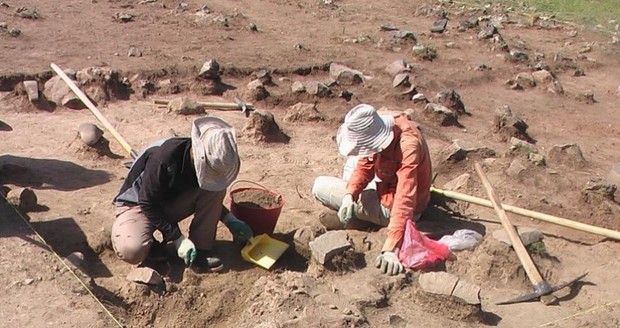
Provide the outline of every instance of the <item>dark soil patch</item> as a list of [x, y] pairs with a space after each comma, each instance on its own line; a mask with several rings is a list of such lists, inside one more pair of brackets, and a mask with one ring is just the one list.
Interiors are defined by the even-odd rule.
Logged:
[[270, 209], [277, 208], [281, 203], [281, 196], [273, 194], [268, 191], [255, 189], [250, 189], [241, 191], [232, 194], [233, 202], [241, 206], [249, 208], [253, 208]]

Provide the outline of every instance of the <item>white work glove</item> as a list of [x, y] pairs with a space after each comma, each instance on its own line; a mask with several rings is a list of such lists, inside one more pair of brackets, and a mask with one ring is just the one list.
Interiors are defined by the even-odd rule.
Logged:
[[355, 203], [351, 194], [347, 194], [343, 197], [338, 213], [338, 217], [341, 223], [346, 226], [346, 225], [350, 220], [353, 216], [354, 212], [354, 207]]
[[404, 267], [400, 262], [396, 253], [388, 251], [385, 251], [375, 259], [375, 266], [380, 269], [381, 272], [388, 275], [396, 275], [400, 273], [404, 272]]
[[178, 257], [184, 260], [185, 264], [189, 265], [196, 259], [197, 253], [194, 243], [183, 235], [182, 235], [173, 242], [177, 252]]

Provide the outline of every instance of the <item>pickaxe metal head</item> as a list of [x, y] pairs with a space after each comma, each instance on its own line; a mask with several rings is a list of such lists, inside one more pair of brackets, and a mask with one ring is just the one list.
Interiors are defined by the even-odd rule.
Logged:
[[555, 297], [545, 298], [544, 296], [550, 295], [554, 292], [562, 289], [580, 280], [585, 277], [588, 273], [587, 272], [576, 278], [558, 285], [554, 286], [549, 285], [546, 281], [544, 281], [534, 286], [534, 291], [535, 292], [519, 296], [510, 300], [505, 301], [496, 303], [496, 305], [503, 305], [529, 301], [534, 300], [541, 298], [541, 300], [545, 305], [549, 305], [555, 302]]
[[235, 103], [239, 106], [240, 110], [244, 113], [246, 117], [249, 117], [250, 111], [252, 108], [252, 106], [242, 101], [237, 97], [234, 98]]

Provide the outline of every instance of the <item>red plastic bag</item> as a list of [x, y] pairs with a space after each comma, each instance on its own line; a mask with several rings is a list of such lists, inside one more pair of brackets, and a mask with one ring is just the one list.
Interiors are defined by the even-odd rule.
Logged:
[[448, 246], [431, 239], [421, 234], [415, 227], [413, 220], [407, 220], [403, 240], [400, 251], [398, 255], [401, 262], [406, 268], [415, 269], [422, 269], [430, 267], [445, 261], [449, 256], [450, 252]]

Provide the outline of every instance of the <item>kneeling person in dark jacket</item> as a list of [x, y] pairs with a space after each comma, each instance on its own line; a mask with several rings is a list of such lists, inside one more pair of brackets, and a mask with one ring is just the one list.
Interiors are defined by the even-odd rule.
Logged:
[[[172, 242], [179, 256], [185, 263], [200, 271], [218, 271], [224, 267], [219, 259], [208, 254], [213, 248], [218, 221], [222, 221], [231, 232], [236, 243], [243, 244], [253, 235], [249, 226], [235, 217], [222, 203], [228, 186], [236, 179], [240, 166], [234, 130], [228, 123], [216, 117], [203, 117], [193, 121], [191, 138], [172, 138], [160, 141], [145, 150], [135, 161], [119, 193], [115, 198], [116, 218], [112, 230], [112, 240], [115, 252], [123, 260], [132, 264], [138, 264], [149, 258], [155, 259], [162, 256], [162, 246], [152, 237], [155, 230], [161, 231], [165, 243]], [[189, 239], [180, 231], [178, 222], [194, 214], [189, 229]]]

